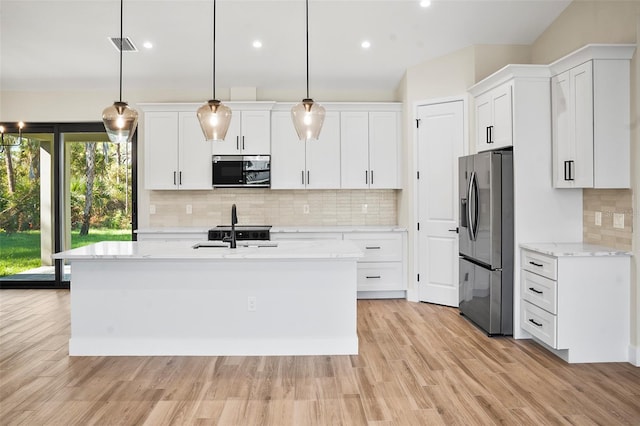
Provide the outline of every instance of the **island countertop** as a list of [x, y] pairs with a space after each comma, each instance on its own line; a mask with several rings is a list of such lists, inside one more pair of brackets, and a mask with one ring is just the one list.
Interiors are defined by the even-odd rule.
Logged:
[[632, 256], [630, 252], [609, 247], [579, 242], [551, 242], [547, 243], [520, 243], [521, 248], [538, 252], [544, 254], [557, 257], [580, 256]]
[[144, 259], [151, 260], [155, 259], [166, 260], [206, 260], [265, 259], [281, 260], [294, 259], [357, 259], [364, 255], [353, 242], [340, 240], [319, 240], [317, 241], [239, 241], [237, 249], [215, 246], [222, 244], [218, 242], [168, 241], [105, 241], [57, 253], [52, 256], [53, 259], [82, 260], [98, 259], [103, 260], [140, 260]]

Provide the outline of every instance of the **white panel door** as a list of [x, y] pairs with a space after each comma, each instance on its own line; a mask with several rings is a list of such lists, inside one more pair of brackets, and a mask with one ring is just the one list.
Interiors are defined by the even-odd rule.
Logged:
[[202, 131], [195, 111], [191, 112], [179, 112], [180, 146], [179, 161], [178, 184], [180, 189], [212, 189], [212, 141], [206, 141]]
[[146, 112], [144, 116], [144, 142], [145, 162], [144, 166], [145, 172], [145, 189], [156, 190], [178, 189], [177, 175], [178, 171], [178, 141], [179, 137], [178, 128], [178, 112]]
[[571, 165], [570, 161], [575, 160], [575, 140], [572, 136], [571, 121], [570, 101], [571, 97], [570, 92], [570, 70], [555, 76], [551, 80], [552, 114], [552, 135], [553, 157], [553, 183], [555, 188], [566, 188], [574, 186], [574, 181], [570, 180]]
[[213, 155], [240, 155], [241, 151], [240, 147], [241, 125], [241, 111], [232, 111], [232, 118], [226, 135], [224, 140], [219, 140], [213, 141]]
[[418, 169], [421, 177], [417, 180], [418, 196], [418, 219], [420, 226], [418, 233], [418, 248], [419, 300], [427, 302], [457, 307], [459, 302], [458, 261], [458, 235], [456, 231], [458, 224], [458, 159], [463, 153], [464, 134], [463, 101], [457, 101], [418, 107]]
[[399, 114], [396, 112], [369, 112], [369, 165], [370, 169], [369, 178], [369, 184], [370, 188], [376, 188], [380, 189], [384, 188], [393, 189], [400, 188], [398, 168], [399, 160]]
[[271, 189], [304, 189], [306, 180], [305, 151], [305, 142], [299, 140], [292, 122], [290, 112], [286, 111], [276, 111], [271, 114], [271, 129], [272, 133], [271, 160]]
[[[309, 189], [339, 189], [341, 184], [340, 173], [340, 116], [338, 112], [327, 112], [324, 121], [320, 136], [318, 140], [310, 140], [306, 142], [306, 188]], [[305, 143], [299, 141], [303, 146]]]
[[369, 136], [368, 132], [369, 128], [368, 124], [369, 116], [368, 112], [342, 112], [340, 117], [341, 145], [341, 183], [343, 189], [354, 189], [367, 188], [369, 181]]
[[241, 134], [239, 138], [239, 145], [244, 155], [266, 155], [270, 154], [270, 111], [242, 111], [238, 113], [242, 114], [241, 123]]
[[572, 100], [573, 104], [575, 137], [575, 162], [574, 179], [575, 187], [581, 187], [592, 188], [594, 181], [593, 175], [594, 165], [594, 135], [593, 100], [593, 77], [592, 60], [574, 68], [570, 71]]

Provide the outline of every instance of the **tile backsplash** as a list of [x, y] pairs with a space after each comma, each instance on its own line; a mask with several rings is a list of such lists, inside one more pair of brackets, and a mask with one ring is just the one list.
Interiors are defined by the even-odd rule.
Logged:
[[[229, 225], [231, 205], [236, 203], [239, 225], [251, 225], [296, 226], [300, 225], [319, 226], [354, 225], [397, 225], [397, 190], [277, 190], [244, 188], [242, 189], [216, 189], [212, 191], [150, 191], [150, 206], [155, 207], [155, 213], [150, 215], [149, 226], [154, 227], [175, 227]], [[191, 214], [186, 213], [190, 205]]]
[[[583, 240], [588, 243], [604, 245], [622, 250], [631, 251], [632, 247], [633, 218], [632, 193], [631, 189], [583, 189]], [[624, 216], [622, 229], [614, 227], [614, 218], [615, 214]], [[601, 226], [596, 225], [596, 211], [601, 213]]]

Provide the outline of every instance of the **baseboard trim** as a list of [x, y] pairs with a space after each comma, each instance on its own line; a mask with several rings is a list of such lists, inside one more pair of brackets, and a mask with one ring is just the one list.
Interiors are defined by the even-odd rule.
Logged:
[[629, 345], [629, 363], [637, 367], [640, 367], [640, 346]]

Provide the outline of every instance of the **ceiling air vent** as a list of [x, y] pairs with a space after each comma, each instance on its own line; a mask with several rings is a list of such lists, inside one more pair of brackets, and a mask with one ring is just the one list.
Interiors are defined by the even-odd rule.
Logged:
[[126, 37], [122, 39], [118, 37], [110, 37], [109, 39], [118, 52], [120, 51], [120, 47], [122, 46], [122, 51], [125, 52], [137, 52], [136, 48], [130, 39]]

